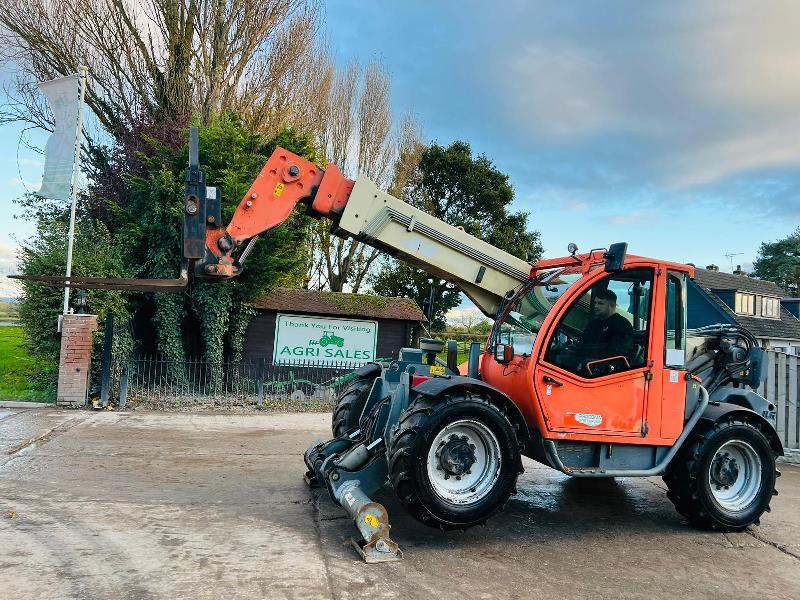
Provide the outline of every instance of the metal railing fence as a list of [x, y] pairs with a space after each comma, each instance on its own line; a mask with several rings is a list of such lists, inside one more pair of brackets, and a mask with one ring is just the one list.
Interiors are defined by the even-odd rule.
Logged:
[[176, 361], [153, 356], [129, 359], [122, 367], [119, 388], [120, 408], [129, 404], [162, 409], [200, 406], [217, 407], [254, 407], [311, 410], [332, 409], [338, 391], [353, 377], [354, 366], [349, 363], [320, 363], [306, 360], [293, 365], [268, 364], [265, 360], [230, 362], [210, 362], [199, 359]]

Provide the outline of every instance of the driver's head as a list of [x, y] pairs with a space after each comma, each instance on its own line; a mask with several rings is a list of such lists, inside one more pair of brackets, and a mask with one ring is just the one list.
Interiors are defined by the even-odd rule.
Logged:
[[603, 319], [610, 317], [616, 310], [617, 295], [612, 291], [607, 289], [602, 289], [595, 293], [594, 312], [595, 317]]

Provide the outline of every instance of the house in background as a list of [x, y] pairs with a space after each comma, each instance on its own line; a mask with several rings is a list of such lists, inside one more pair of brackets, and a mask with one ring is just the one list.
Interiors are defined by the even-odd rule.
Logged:
[[776, 284], [750, 277], [738, 266], [732, 274], [720, 272], [716, 265], [710, 265], [706, 269], [696, 268], [695, 283], [709, 294], [714, 302], [710, 301], [699, 294], [689, 300], [688, 327], [697, 327], [722, 322], [735, 322], [749, 330], [765, 349], [783, 349], [794, 354], [800, 354], [800, 298], [785, 298], [786, 292]]

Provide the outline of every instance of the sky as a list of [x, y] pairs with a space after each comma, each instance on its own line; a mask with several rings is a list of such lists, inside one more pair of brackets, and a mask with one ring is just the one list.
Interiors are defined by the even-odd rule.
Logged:
[[515, 209], [529, 211], [531, 225], [540, 231], [546, 256], [563, 256], [570, 241], [585, 250], [627, 240], [631, 253], [705, 265], [714, 263], [729, 271], [732, 262], [750, 268], [761, 242], [788, 236], [800, 220], [800, 3], [758, 2], [538, 2], [511, 0], [500, 2], [419, 2], [386, 3], [339, 0], [327, 4], [327, 32], [338, 63], [383, 61], [392, 78], [393, 105], [396, 112], [412, 111], [428, 139], [444, 145], [461, 138], [507, 173], [516, 193]]
[[[613, 1], [576, 3], [509, 0], [501, 2], [440, 1], [366, 2], [359, 0], [331, 0], [325, 4], [327, 39], [338, 63], [382, 61], [391, 76], [393, 109], [399, 118], [406, 111], [414, 113], [426, 140], [446, 144], [463, 139], [508, 175], [516, 193], [514, 209], [530, 212], [530, 226], [540, 231], [546, 257], [564, 255], [569, 241], [586, 250], [627, 240], [630, 253], [704, 265], [715, 263], [725, 271], [739, 264], [749, 270], [761, 243], [787, 236], [800, 222], [800, 2]], [[18, 143], [20, 127], [5, 124], [0, 129], [0, 272], [13, 270], [13, 248], [33, 230], [29, 223], [15, 219], [12, 200], [41, 181], [41, 157]]]

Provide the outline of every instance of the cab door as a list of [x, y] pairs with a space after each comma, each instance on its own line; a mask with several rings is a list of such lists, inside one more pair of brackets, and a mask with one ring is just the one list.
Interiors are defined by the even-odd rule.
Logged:
[[[559, 319], [547, 333], [539, 363], [534, 372], [534, 385], [549, 430], [556, 432], [642, 436], [650, 380], [651, 326], [653, 307], [653, 284], [654, 272], [652, 268], [636, 268], [617, 272], [602, 278], [583, 290], [561, 314]], [[613, 297], [613, 308], [607, 305]]]

